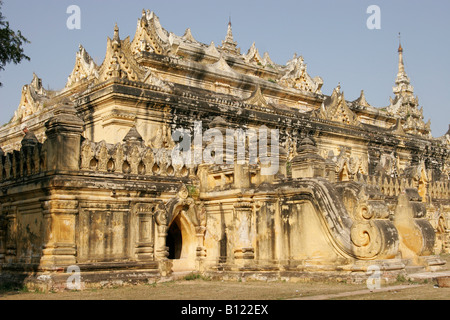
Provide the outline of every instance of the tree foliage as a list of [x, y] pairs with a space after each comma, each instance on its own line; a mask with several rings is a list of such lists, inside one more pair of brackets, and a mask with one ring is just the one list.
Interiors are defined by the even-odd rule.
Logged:
[[[28, 56], [24, 54], [23, 44], [30, 42], [22, 35], [21, 30], [15, 31], [11, 30], [8, 21], [6, 21], [1, 11], [2, 1], [0, 1], [0, 71], [4, 70], [6, 64], [11, 63], [17, 64], [24, 60], [31, 60]], [[2, 85], [0, 82], [0, 86]]]

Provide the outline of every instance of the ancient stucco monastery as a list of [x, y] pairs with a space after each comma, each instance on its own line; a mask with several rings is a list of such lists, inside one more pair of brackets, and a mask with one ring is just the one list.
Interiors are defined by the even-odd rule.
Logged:
[[[386, 108], [370, 106], [363, 93], [356, 101], [347, 101], [339, 85], [328, 95], [322, 92], [322, 78], [309, 76], [304, 58], [296, 55], [284, 65], [275, 64], [266, 52], [262, 56], [254, 44], [243, 54], [233, 38], [231, 22], [221, 44], [198, 42], [188, 28], [182, 37], [166, 31], [153, 11], [143, 11], [133, 38], [121, 36], [117, 25], [106, 42], [106, 54], [102, 64], [98, 66], [81, 45], [76, 55], [74, 68], [62, 91], [45, 90], [37, 75], [22, 89], [20, 103], [11, 121], [0, 128], [0, 281], [17, 281], [49, 287], [61, 285], [69, 275], [69, 267], [78, 266], [84, 285], [120, 281], [154, 281], [171, 277], [176, 271], [192, 271], [223, 279], [293, 279], [321, 277], [364, 279], [370, 266], [378, 266], [384, 280], [420, 267], [430, 271], [439, 270], [445, 262], [438, 255], [450, 251], [450, 131], [440, 138], [432, 136], [404, 67], [402, 46], [393, 49], [393, 59], [398, 59], [398, 70], [393, 70], [393, 97]], [[203, 150], [231, 155], [231, 162], [180, 162], [173, 159], [173, 151], [179, 142], [174, 139], [174, 131], [201, 135], [209, 130], [224, 137], [199, 140]], [[247, 135], [244, 139], [244, 156], [237, 159], [239, 144], [225, 138], [226, 132], [258, 132], [261, 127], [278, 133], [279, 149], [266, 148], [276, 156], [278, 170], [272, 174], [263, 174], [266, 162], [251, 157], [249, 149], [262, 142]], [[268, 135], [268, 146], [275, 139]]]

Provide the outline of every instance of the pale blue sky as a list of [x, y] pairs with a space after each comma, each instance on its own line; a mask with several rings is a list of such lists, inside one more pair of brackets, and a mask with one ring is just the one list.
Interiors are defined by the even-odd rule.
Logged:
[[[424, 121], [431, 119], [432, 136], [439, 137], [446, 133], [450, 122], [449, 112], [450, 94], [448, 77], [450, 73], [450, 1], [436, 0], [427, 1], [409, 0], [336, 0], [296, 1], [230, 0], [226, 1], [204, 0], [150, 0], [142, 1], [94, 0], [88, 1], [44, 0], [38, 1], [4, 0], [3, 12], [13, 29], [20, 29], [32, 43], [24, 47], [31, 60], [17, 65], [7, 65], [6, 70], [0, 73], [0, 80], [4, 85], [0, 90], [0, 125], [8, 122], [18, 107], [22, 86], [31, 82], [33, 71], [43, 80], [44, 87], [54, 89], [62, 89], [73, 68], [78, 45], [82, 44], [98, 64], [102, 63], [105, 54], [107, 36], [112, 37], [114, 24], [118, 22], [121, 37], [134, 36], [137, 21], [143, 8], [155, 11], [165, 29], [178, 35], [183, 35], [186, 28], [190, 27], [193, 35], [198, 41], [208, 44], [212, 41], [218, 46], [225, 37], [228, 20], [231, 14], [234, 36], [242, 53], [246, 53], [254, 41], [261, 55], [266, 51], [275, 63], [284, 64], [296, 53], [304, 56], [310, 76], [321, 76], [324, 81], [323, 94], [330, 94], [339, 82], [347, 100], [356, 100], [363, 89], [370, 104], [377, 107], [388, 106], [397, 72], [398, 32], [401, 32], [406, 70], [424, 111]], [[70, 30], [65, 26], [69, 16], [66, 12], [67, 7], [74, 4], [81, 8], [81, 30]], [[366, 11], [369, 5], [378, 5], [381, 10], [381, 30], [369, 30], [365, 24], [370, 15]]]

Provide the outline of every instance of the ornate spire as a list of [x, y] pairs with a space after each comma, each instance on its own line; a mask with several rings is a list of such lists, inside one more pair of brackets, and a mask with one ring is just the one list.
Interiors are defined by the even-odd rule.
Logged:
[[228, 24], [227, 32], [226, 41], [231, 42], [233, 42], [234, 41], [232, 31], [231, 17]]
[[395, 81], [396, 85], [393, 89], [394, 94], [396, 95], [394, 99], [391, 99], [390, 106], [387, 107], [387, 111], [403, 119], [402, 122], [402, 128], [405, 133], [419, 135], [428, 137], [431, 136], [430, 127], [430, 123], [425, 123], [423, 120], [423, 109], [419, 107], [418, 97], [414, 97], [413, 88], [405, 71], [403, 56], [403, 49], [400, 40], [400, 33], [399, 36], [399, 44], [398, 53], [399, 57], [398, 68], [398, 73]]
[[410, 84], [410, 80], [405, 71], [404, 63], [403, 58], [403, 49], [401, 45], [400, 38], [400, 32], [399, 35], [399, 45], [398, 52], [399, 58], [398, 67], [398, 71], [395, 83], [397, 85], [393, 88], [393, 92], [397, 95], [401, 95], [403, 96], [408, 95], [412, 96], [413, 94], [413, 88]]
[[234, 54], [240, 54], [240, 50], [241, 49], [237, 48], [237, 42], [235, 42], [233, 37], [232, 30], [231, 17], [228, 24], [227, 34], [226, 37], [224, 41], [222, 41], [222, 46], [219, 48], [229, 53]]
[[403, 55], [403, 49], [401, 45], [400, 34], [399, 32], [399, 46], [398, 50], [399, 56], [399, 70], [398, 74], [404, 74], [406, 77], [406, 73], [404, 68]]

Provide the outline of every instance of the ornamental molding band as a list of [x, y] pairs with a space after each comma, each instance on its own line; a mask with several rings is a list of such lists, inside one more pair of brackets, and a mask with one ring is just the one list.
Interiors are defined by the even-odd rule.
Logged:
[[[329, 94], [322, 92], [323, 79], [309, 76], [304, 58], [296, 54], [284, 65], [274, 63], [267, 52], [261, 55], [255, 43], [242, 55], [229, 21], [223, 42], [205, 44], [196, 40], [190, 27], [180, 36], [164, 29], [155, 13], [145, 9], [138, 19], [134, 38], [120, 36], [118, 25], [114, 26], [112, 38], [106, 38], [106, 53], [102, 63], [98, 66], [81, 44], [75, 56], [75, 65], [63, 90], [57, 91], [45, 90], [40, 79], [34, 73], [31, 83], [22, 88], [19, 106], [10, 122], [0, 128], [0, 282], [16, 282], [54, 291], [63, 288], [71, 266], [79, 266], [86, 286], [117, 281], [138, 283], [170, 278], [175, 271], [195, 271], [210, 276], [229, 279], [304, 279], [320, 276], [361, 281], [367, 278], [366, 272], [375, 264], [390, 280], [405, 274], [414, 266], [433, 271], [440, 270], [445, 263], [438, 254], [450, 252], [450, 131], [441, 137], [434, 138], [404, 67], [404, 48], [398, 47], [398, 70], [389, 106], [380, 108], [368, 103], [363, 89], [356, 100], [346, 100], [340, 84]], [[277, 134], [262, 137], [260, 129]], [[266, 169], [275, 163], [279, 166], [274, 172]]]

